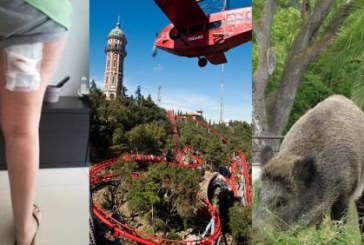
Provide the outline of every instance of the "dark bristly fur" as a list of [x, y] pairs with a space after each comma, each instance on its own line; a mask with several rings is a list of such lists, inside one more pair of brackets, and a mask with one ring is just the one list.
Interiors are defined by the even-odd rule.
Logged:
[[[364, 114], [354, 103], [342, 96], [335, 95], [328, 98], [310, 110], [297, 121], [287, 134], [282, 144], [278, 155], [269, 160], [267, 156], [271, 155], [269, 147], [263, 150], [262, 172], [261, 177], [262, 187], [259, 194], [259, 206], [254, 212], [253, 222], [256, 228], [266, 225], [276, 224], [281, 221], [279, 228], [286, 228], [294, 224], [307, 225], [316, 225], [320, 223], [325, 212], [331, 210], [333, 220], [342, 219], [347, 211], [350, 200], [359, 200], [357, 205], [359, 213], [364, 213], [364, 206], [358, 203], [364, 201], [362, 195], [364, 184]], [[364, 224], [360, 223], [361, 229]], [[267, 214], [271, 212], [273, 216]]]

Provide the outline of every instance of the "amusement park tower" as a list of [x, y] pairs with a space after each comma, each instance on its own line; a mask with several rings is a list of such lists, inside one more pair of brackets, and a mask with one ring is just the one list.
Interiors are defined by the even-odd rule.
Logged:
[[104, 87], [103, 91], [106, 96], [106, 99], [113, 99], [119, 96], [122, 96], [123, 84], [123, 67], [124, 59], [128, 53], [124, 50], [127, 43], [125, 35], [120, 27], [120, 22], [119, 17], [115, 28], [111, 30], [107, 37], [107, 46], [105, 50], [106, 54], [106, 61]]

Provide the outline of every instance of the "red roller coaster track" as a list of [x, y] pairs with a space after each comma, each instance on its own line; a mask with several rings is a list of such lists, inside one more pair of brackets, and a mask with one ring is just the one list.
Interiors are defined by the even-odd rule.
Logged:
[[[206, 208], [214, 222], [214, 231], [207, 237], [197, 240], [189, 240], [185, 241], [166, 239], [144, 233], [126, 225], [111, 217], [111, 214], [105, 210], [95, 201], [92, 202], [92, 211], [94, 216], [113, 232], [114, 237], [123, 237], [126, 239], [142, 244], [150, 245], [167, 244], [181, 244], [190, 245], [194, 244], [207, 245], [212, 244], [219, 239], [221, 231], [221, 226], [220, 219], [214, 207], [207, 199], [203, 199]], [[237, 169], [240, 169], [240, 174], [244, 180], [243, 184], [245, 187], [242, 194], [246, 196], [246, 204], [251, 205], [251, 190], [247, 165], [244, 153], [239, 151], [237, 156], [230, 161], [230, 168], [231, 174], [230, 178], [226, 178], [227, 183], [231, 186], [234, 196], [238, 196], [238, 192], [236, 186], [235, 181]], [[202, 159], [193, 153], [189, 147], [184, 147], [183, 152], [189, 152], [193, 164], [184, 162], [180, 159], [176, 159], [176, 163], [167, 162], [165, 158], [151, 155], [131, 154], [126, 154], [122, 156], [122, 159], [126, 161], [132, 159], [139, 163], [144, 162], [155, 163], [160, 162], [164, 162], [170, 166], [176, 166], [188, 168], [197, 168], [202, 166]], [[119, 163], [118, 158], [112, 158], [114, 159], [107, 160], [95, 165], [90, 168], [90, 180], [91, 188], [94, 188], [102, 184], [120, 180], [116, 175], [101, 173], [106, 169]], [[228, 140], [220, 134], [209, 125], [203, 122], [188, 117], [187, 120], [198, 123], [217, 136], [223, 143], [227, 144]], [[168, 111], [167, 115], [172, 125], [172, 132], [175, 138], [178, 140], [178, 134], [176, 122], [176, 118], [173, 111]], [[137, 178], [141, 175], [131, 176], [133, 178]]]
[[[252, 203], [251, 194], [250, 177], [247, 164], [245, 155], [242, 151], [238, 151], [238, 156], [230, 160], [230, 170], [231, 174], [230, 178], [226, 177], [225, 178], [228, 184], [230, 185], [233, 192], [234, 196], [239, 196], [236, 186], [235, 182], [235, 178], [237, 175], [237, 169], [241, 168], [240, 169], [239, 174], [243, 177], [244, 183], [243, 182], [245, 192], [241, 194], [245, 195], [245, 200], [247, 205], [251, 206]], [[210, 125], [202, 121], [196, 119], [192, 116], [177, 116], [185, 120], [195, 123], [202, 126], [207, 129], [207, 131], [212, 133], [220, 139], [223, 144], [229, 144], [229, 140], [222, 135], [218, 132]], [[176, 120], [173, 111], [168, 111], [168, 117], [171, 122], [173, 127], [173, 131], [177, 132]]]
[[[143, 233], [120, 222], [112, 218], [110, 214], [100, 207], [98, 203], [94, 201], [92, 203], [92, 211], [95, 217], [96, 217], [107, 227], [112, 231], [115, 237], [119, 237], [121, 236], [127, 239], [143, 244], [151, 245], [160, 244], [212, 244], [213, 241], [217, 240], [220, 234], [221, 230], [220, 220], [218, 215], [215, 209], [207, 200], [203, 200], [204, 203], [211, 216], [214, 220], [215, 224], [215, 232], [208, 237], [199, 240], [183, 241], [174, 240], [166, 239], [158, 237]], [[90, 179], [92, 188], [104, 183], [115, 181], [119, 180], [118, 176], [109, 174], [99, 174], [103, 170], [107, 169], [114, 165], [118, 164], [118, 158], [114, 158], [100, 163], [91, 168], [90, 173], [91, 178]], [[123, 160], [130, 159], [131, 155], [124, 155]], [[149, 154], [148, 157], [152, 157]]]

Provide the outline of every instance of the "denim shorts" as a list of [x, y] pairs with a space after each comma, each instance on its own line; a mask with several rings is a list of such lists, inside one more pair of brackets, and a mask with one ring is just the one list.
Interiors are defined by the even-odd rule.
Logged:
[[2, 48], [17, 44], [24, 44], [41, 42], [43, 43], [55, 41], [66, 37], [67, 33], [66, 28], [55, 22], [46, 15], [30, 5], [24, 2], [24, 0], [0, 0], [0, 48]]

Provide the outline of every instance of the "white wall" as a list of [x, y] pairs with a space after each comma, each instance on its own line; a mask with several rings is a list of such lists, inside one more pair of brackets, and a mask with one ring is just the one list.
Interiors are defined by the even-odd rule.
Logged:
[[254, 183], [260, 176], [261, 171], [260, 164], [258, 163], [253, 163], [252, 166], [252, 182]]
[[79, 88], [82, 75], [88, 78], [89, 74], [89, 0], [77, 0], [71, 2], [73, 6], [73, 22], [70, 30], [66, 47], [57, 69], [50, 84], [55, 84], [68, 75], [72, 78], [64, 85], [61, 96], [77, 96], [77, 92]]

